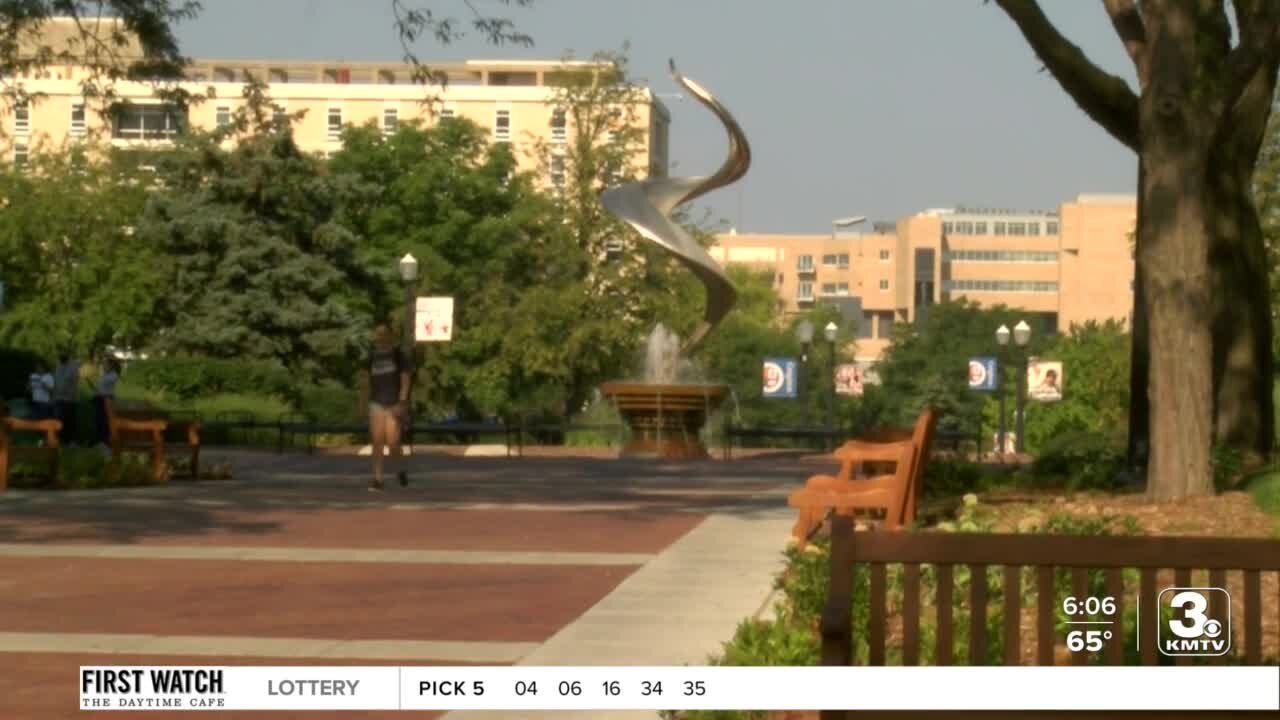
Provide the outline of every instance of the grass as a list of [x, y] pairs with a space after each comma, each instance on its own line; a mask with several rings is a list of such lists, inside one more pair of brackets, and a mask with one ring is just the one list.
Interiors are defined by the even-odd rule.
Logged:
[[1276, 533], [1280, 536], [1280, 467], [1271, 467], [1257, 474], [1248, 481], [1247, 489], [1255, 502], [1260, 509], [1276, 520]]

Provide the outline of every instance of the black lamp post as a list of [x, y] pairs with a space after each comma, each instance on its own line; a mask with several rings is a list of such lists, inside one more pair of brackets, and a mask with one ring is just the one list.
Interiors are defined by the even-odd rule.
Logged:
[[[416, 282], [418, 275], [418, 261], [410, 254], [406, 254], [399, 262], [399, 271], [404, 284], [404, 312], [402, 350], [403, 359], [407, 366], [411, 386], [406, 392], [406, 397], [411, 398], [412, 381], [415, 375], [413, 347], [415, 338], [416, 314]], [[406, 405], [402, 431], [405, 444], [412, 448], [412, 425], [411, 410], [412, 404], [411, 399]]]
[[1018, 322], [1013, 331], [1015, 344], [1021, 349], [1020, 356], [1021, 364], [1019, 369], [1015, 444], [1015, 451], [1019, 454], [1024, 453], [1024, 424], [1026, 387], [1025, 386], [1027, 373], [1028, 357], [1025, 351], [1025, 347], [1029, 342], [1031, 334], [1031, 327], [1024, 321]]
[[1005, 399], [1005, 387], [1003, 379], [998, 374], [1004, 370], [1006, 354], [1005, 350], [1009, 342], [1011, 333], [1007, 326], [1001, 325], [996, 332], [996, 339], [1000, 349], [999, 367], [997, 371], [999, 411], [999, 426], [996, 453], [1003, 455], [1007, 446]]
[[804, 319], [796, 326], [796, 336], [801, 346], [801, 354], [799, 371], [797, 381], [797, 394], [801, 403], [802, 413], [802, 427], [807, 428], [809, 424], [807, 400], [805, 396], [805, 377], [807, 365], [807, 354], [813, 338], [814, 327], [810, 320]]
[[832, 321], [827, 324], [824, 329], [824, 335], [829, 347], [830, 366], [827, 405], [827, 414], [828, 446], [833, 440], [834, 422], [836, 359], [836, 348], [835, 344], [839, 327]]

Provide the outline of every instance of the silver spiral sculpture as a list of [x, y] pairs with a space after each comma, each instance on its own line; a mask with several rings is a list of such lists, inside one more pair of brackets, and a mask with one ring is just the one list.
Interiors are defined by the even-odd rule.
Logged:
[[713, 175], [697, 177], [653, 178], [605, 189], [600, 196], [603, 207], [626, 222], [644, 237], [674, 256], [697, 276], [706, 287], [706, 306], [704, 319], [681, 350], [686, 356], [696, 351], [710, 332], [729, 312], [736, 300], [736, 291], [721, 267], [698, 242], [669, 216], [675, 208], [715, 189], [729, 185], [745, 175], [750, 165], [750, 148], [744, 133], [729, 111], [703, 87], [679, 73], [672, 59], [669, 65], [674, 79], [721, 120], [729, 134], [729, 153], [723, 165]]

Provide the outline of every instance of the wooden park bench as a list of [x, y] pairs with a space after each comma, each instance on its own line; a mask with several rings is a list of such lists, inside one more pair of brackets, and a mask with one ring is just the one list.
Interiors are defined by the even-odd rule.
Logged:
[[[1003, 666], [1022, 665], [1022, 569], [1035, 569], [1035, 665], [1053, 665], [1065, 638], [1058, 637], [1055, 624], [1067, 595], [1057, 596], [1054, 571], [1070, 572], [1070, 595], [1081, 601], [1099, 594], [1090, 588], [1090, 571], [1101, 571], [1106, 596], [1115, 599], [1114, 628], [1121, 629], [1125, 608], [1136, 608], [1140, 643], [1138, 651], [1142, 665], [1158, 665], [1157, 624], [1160, 619], [1158, 592], [1166, 587], [1228, 587], [1243, 612], [1232, 612], [1233, 652], [1248, 665], [1262, 664], [1263, 614], [1262, 573], [1280, 571], [1280, 540], [1250, 539], [1000, 534], [855, 532], [851, 517], [836, 517], [832, 524], [831, 579], [821, 620], [822, 665], [845, 666], [853, 664], [854, 632], [851, 614], [855, 565], [869, 565], [869, 620], [866, 630], [869, 666], [885, 666], [887, 637], [900, 637], [902, 665], [919, 665], [922, 615], [921, 567], [933, 566], [936, 579], [935, 664], [953, 665], [954, 605], [968, 607], [968, 663], [974, 666], [987, 662], [987, 608], [989, 604], [988, 567], [998, 566], [1003, 574]], [[1072, 665], [1085, 665], [1098, 658], [1106, 665], [1122, 665], [1126, 643], [1122, 632], [1093, 654], [1082, 650], [1071, 654]], [[888, 619], [887, 566], [902, 566], [901, 633]], [[968, 566], [971, 576], [967, 598], [955, 598], [955, 566]], [[901, 717], [975, 717], [978, 713], [898, 712]], [[1217, 592], [1209, 604], [1209, 617], [1220, 617], [1223, 601]], [[823, 711], [823, 720], [861, 717], [853, 712]], [[999, 717], [1043, 717], [1046, 713], [1001, 713]], [[1124, 583], [1124, 570], [1138, 570], [1137, 582]], [[1172, 571], [1173, 583], [1156, 582], [1161, 571]], [[1207, 586], [1201, 577], [1193, 582], [1193, 571], [1208, 571]], [[1185, 664], [1188, 658], [1177, 657], [1176, 664]], [[1225, 658], [1207, 658], [1218, 664]]]
[[[799, 511], [792, 535], [802, 547], [822, 523], [828, 512], [849, 516], [859, 511], [880, 510], [884, 512], [883, 529], [897, 530], [914, 522], [937, 418], [937, 412], [927, 407], [921, 414], [912, 430], [881, 430], [845, 443], [832, 454], [841, 464], [837, 476], [817, 475], [807, 479], [805, 487], [789, 495], [788, 504]], [[857, 478], [859, 467], [867, 477]]]
[[161, 412], [153, 410], [121, 410], [116, 408], [114, 399], [108, 398], [105, 403], [111, 442], [112, 460], [120, 459], [125, 452], [146, 452], [149, 456], [149, 462], [153, 481], [160, 482], [167, 480], [164, 433], [170, 429], [185, 431], [185, 438], [190, 454], [192, 479], [199, 476], [200, 424], [196, 419], [174, 423]]
[[[7, 490], [12, 462], [29, 460], [46, 465], [47, 477], [51, 483], [57, 478], [60, 461], [60, 450], [59, 435], [62, 425], [60, 421], [52, 419], [40, 420], [33, 420], [10, 417], [0, 417], [0, 492]], [[29, 433], [38, 433], [43, 435], [43, 446], [27, 446], [13, 445], [13, 435], [20, 432]]]

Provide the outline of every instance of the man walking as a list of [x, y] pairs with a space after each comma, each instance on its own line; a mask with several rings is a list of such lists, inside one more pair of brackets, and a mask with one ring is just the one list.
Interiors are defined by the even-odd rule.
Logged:
[[61, 440], [64, 447], [75, 447], [79, 436], [77, 427], [80, 376], [80, 362], [65, 352], [59, 356], [59, 364], [54, 373], [54, 394], [58, 419], [62, 422]]

